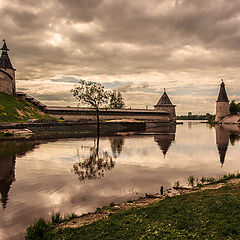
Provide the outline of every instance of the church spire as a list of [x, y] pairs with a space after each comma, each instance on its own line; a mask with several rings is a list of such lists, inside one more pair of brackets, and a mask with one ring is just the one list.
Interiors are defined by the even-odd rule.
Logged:
[[224, 81], [223, 83], [223, 79], [221, 80], [222, 82], [220, 85], [220, 89], [218, 97], [217, 102], [229, 102], [226, 91]]
[[2, 53], [1, 52], [0, 63], [0, 68], [9, 69], [14, 69], [8, 56], [8, 53], [7, 53], [9, 50], [6, 43], [5, 38], [3, 41], [3, 45], [1, 49]]

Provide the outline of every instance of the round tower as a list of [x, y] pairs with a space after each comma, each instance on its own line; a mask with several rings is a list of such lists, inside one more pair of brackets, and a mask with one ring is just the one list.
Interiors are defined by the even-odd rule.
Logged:
[[0, 92], [2, 92], [6, 93], [10, 95], [15, 95], [16, 93], [15, 74], [15, 70], [12, 65], [10, 60], [8, 54], [9, 49], [7, 47], [6, 42], [7, 41], [3, 40], [3, 45], [1, 49], [2, 53], [1, 52], [0, 63]]
[[166, 90], [164, 87], [164, 92], [163, 94], [156, 105], [154, 105], [154, 109], [161, 110], [169, 112], [169, 116], [171, 121], [176, 122], [176, 116], [175, 109], [176, 105], [173, 105], [168, 96], [166, 92]]
[[229, 102], [225, 88], [225, 85], [222, 79], [222, 83], [220, 85], [220, 89], [217, 101], [216, 102], [216, 110], [215, 121], [217, 122], [221, 121], [224, 117], [230, 115], [229, 104]]

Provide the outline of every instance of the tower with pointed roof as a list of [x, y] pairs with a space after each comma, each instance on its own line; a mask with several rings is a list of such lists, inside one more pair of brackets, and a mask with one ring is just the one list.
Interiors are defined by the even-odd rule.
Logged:
[[3, 40], [3, 45], [1, 49], [0, 66], [0, 92], [2, 92], [6, 93], [10, 95], [15, 95], [16, 91], [15, 76], [15, 70], [12, 65], [9, 57], [8, 54], [9, 49], [8, 48], [5, 40]]
[[176, 122], [176, 114], [175, 109], [176, 105], [173, 105], [171, 101], [166, 92], [166, 90], [164, 87], [164, 92], [163, 94], [156, 105], [154, 105], [154, 109], [159, 110], [161, 110], [169, 112], [169, 116], [171, 121]]
[[223, 79], [221, 85], [220, 83], [220, 88], [218, 98], [216, 102], [216, 110], [215, 121], [218, 122], [222, 120], [225, 117], [229, 115], [230, 115], [229, 105], [229, 101], [227, 95], [224, 82], [223, 83]]

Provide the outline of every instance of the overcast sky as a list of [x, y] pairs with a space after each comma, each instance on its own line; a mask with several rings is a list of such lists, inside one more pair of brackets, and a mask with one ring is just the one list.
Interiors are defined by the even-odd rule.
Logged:
[[76, 102], [69, 92], [80, 79], [95, 81], [102, 83], [108, 89], [117, 89], [121, 91], [128, 107], [143, 108], [156, 104], [165, 87], [173, 103], [177, 105], [177, 114], [184, 114], [188, 112], [198, 113], [215, 112], [215, 104], [221, 78], [224, 78], [230, 101], [234, 99], [240, 102], [240, 0], [234, 0], [68, 0], [0, 0], [0, 13], [1, 19], [0, 38], [5, 39], [10, 50], [9, 54], [13, 65], [16, 69], [17, 89], [28, 93], [49, 105], [75, 106]]

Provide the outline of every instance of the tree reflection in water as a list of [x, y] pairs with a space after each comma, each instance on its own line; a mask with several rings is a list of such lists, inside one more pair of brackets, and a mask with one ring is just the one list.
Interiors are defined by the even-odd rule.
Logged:
[[107, 151], [103, 151], [99, 152], [99, 139], [97, 139], [97, 146], [91, 147], [89, 149], [89, 156], [82, 159], [81, 159], [79, 155], [79, 161], [73, 164], [73, 170], [72, 168], [73, 173], [78, 175], [80, 181], [96, 179], [100, 179], [100, 178], [104, 177], [105, 172], [114, 168], [115, 164], [115, 162], [112, 157]]
[[125, 139], [123, 137], [117, 136], [115, 137], [113, 137], [109, 138], [110, 142], [113, 155], [114, 159], [115, 158], [121, 154], [123, 148], [124, 142], [125, 144]]

